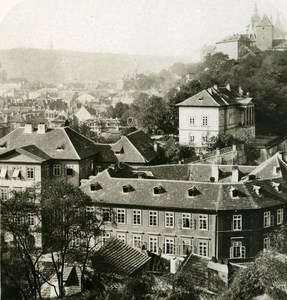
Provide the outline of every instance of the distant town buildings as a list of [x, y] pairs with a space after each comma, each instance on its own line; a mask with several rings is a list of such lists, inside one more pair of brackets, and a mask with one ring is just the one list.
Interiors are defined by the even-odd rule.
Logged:
[[258, 13], [257, 5], [255, 4], [254, 12], [250, 19], [250, 23], [246, 27], [246, 33], [237, 33], [224, 38], [216, 43], [215, 47], [209, 46], [204, 46], [201, 53], [202, 60], [208, 54], [213, 54], [219, 52], [221, 52], [228, 55], [230, 59], [236, 59], [241, 58], [250, 53], [253, 53], [259, 50], [262, 51], [270, 50], [285, 51], [287, 50], [287, 32], [280, 18], [280, 14], [278, 14], [276, 22], [273, 22], [265, 13], [262, 17]]

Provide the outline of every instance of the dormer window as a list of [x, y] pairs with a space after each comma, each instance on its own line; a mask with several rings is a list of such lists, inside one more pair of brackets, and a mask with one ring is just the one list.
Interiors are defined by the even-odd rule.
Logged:
[[56, 149], [56, 151], [64, 151], [64, 146], [63, 145], [59, 145]]
[[91, 191], [95, 191], [101, 189], [101, 185], [97, 182], [95, 183], [94, 183], [90, 185], [90, 189]]
[[132, 186], [130, 185], [125, 185], [121, 188], [123, 189], [123, 193], [125, 193], [125, 194], [131, 191], [132, 190]]
[[162, 186], [157, 186], [155, 187], [154, 187], [153, 191], [154, 195], [158, 195], [162, 193], [163, 193], [164, 190]]
[[262, 187], [254, 185], [253, 184], [253, 189], [257, 195], [261, 195], [262, 193]]
[[278, 192], [281, 192], [282, 190], [282, 185], [280, 183], [272, 182], [272, 185], [274, 189]]
[[6, 149], [6, 142], [0, 145], [0, 149]]
[[230, 187], [229, 192], [230, 190], [230, 194], [232, 198], [238, 198], [239, 196], [239, 192], [236, 188], [232, 187]]
[[197, 190], [195, 186], [192, 186], [192, 187], [188, 189], [188, 197], [195, 197], [196, 196], [198, 191]]
[[280, 172], [281, 170], [279, 166], [274, 166], [273, 169], [273, 173], [271, 174], [276, 175], [280, 175]]

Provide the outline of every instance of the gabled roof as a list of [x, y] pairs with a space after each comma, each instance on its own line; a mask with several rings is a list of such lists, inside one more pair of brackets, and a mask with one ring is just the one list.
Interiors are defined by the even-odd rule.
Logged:
[[226, 87], [222, 87], [216, 88], [212, 87], [204, 90], [189, 98], [180, 103], [176, 104], [176, 106], [185, 107], [216, 107], [241, 104], [239, 102], [246, 98], [239, 97], [241, 96], [235, 92], [235, 91], [227, 89]]
[[[24, 127], [19, 127], [7, 135], [0, 139], [0, 145], [5, 144], [7, 149], [19, 148], [24, 146], [33, 145], [40, 149], [52, 158], [57, 159], [69, 159], [76, 160], [83, 159], [89, 157], [98, 153], [101, 146], [96, 144], [92, 141], [86, 138], [80, 134], [68, 127], [64, 127], [52, 129], [48, 129], [44, 134], [40, 134], [36, 131], [29, 133], [24, 133]], [[0, 154], [4, 151], [0, 149]]]
[[150, 162], [157, 157], [158, 153], [154, 149], [153, 142], [150, 137], [141, 130], [139, 130], [122, 137], [119, 141], [112, 146], [112, 151], [121, 153], [117, 157], [120, 162], [137, 163], [146, 163]]
[[261, 20], [256, 26], [256, 27], [261, 26], [259, 27], [269, 26], [273, 26], [271, 22], [265, 13]]
[[147, 263], [151, 258], [137, 250], [129, 246], [122, 241], [115, 238], [111, 238], [95, 253], [94, 258], [95, 260], [100, 262], [98, 265], [100, 269], [100, 272], [113, 273], [126, 276], [130, 276], [137, 271]]

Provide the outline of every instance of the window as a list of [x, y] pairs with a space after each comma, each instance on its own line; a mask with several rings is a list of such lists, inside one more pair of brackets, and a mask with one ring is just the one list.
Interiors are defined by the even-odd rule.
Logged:
[[195, 136], [190, 135], [189, 138], [189, 143], [193, 143], [195, 140]]
[[103, 232], [103, 243], [104, 245], [111, 236], [111, 233], [109, 232]]
[[28, 213], [27, 217], [27, 221], [28, 225], [35, 225], [35, 218], [33, 213]]
[[174, 238], [171, 237], [165, 238], [164, 251], [165, 249], [164, 253], [167, 254], [174, 254], [175, 252], [175, 243]]
[[158, 237], [150, 236], [149, 239], [149, 251], [153, 252], [154, 253], [158, 253]]
[[202, 136], [202, 143], [207, 143], [208, 139], [207, 136]]
[[53, 175], [56, 176], [61, 176], [61, 165], [59, 164], [54, 164], [53, 167]]
[[190, 213], [182, 213], [182, 228], [188, 228], [188, 229], [192, 228], [192, 224], [191, 215]]
[[65, 170], [65, 175], [68, 176], [73, 176], [73, 170], [72, 166], [66, 165]]
[[245, 246], [242, 246], [242, 242], [240, 241], [235, 241], [233, 242], [232, 243], [232, 247], [230, 249], [230, 258], [245, 258], [246, 255]]
[[263, 223], [264, 228], [272, 226], [271, 225], [271, 213], [269, 212], [264, 212], [264, 225]]
[[49, 177], [50, 175], [50, 166], [45, 166], [45, 177]]
[[195, 124], [195, 118], [192, 116], [191, 116], [189, 121], [190, 125], [190, 126], [194, 126]]
[[126, 242], [126, 234], [124, 233], [117, 233], [117, 238], [122, 241], [125, 242]]
[[156, 211], [149, 211], [149, 226], [158, 226], [158, 212]]
[[202, 126], [208, 126], [208, 117], [207, 116], [203, 116], [202, 119]]
[[1, 179], [5, 179], [7, 176], [7, 168], [3, 167], [1, 169], [0, 177]]
[[263, 240], [263, 249], [267, 249], [266, 250], [270, 249], [270, 237], [265, 237]]
[[181, 243], [181, 253], [182, 255], [186, 255], [190, 253], [192, 250], [192, 240], [187, 238], [182, 238]]
[[132, 191], [132, 186], [130, 185], [125, 185], [121, 188], [123, 189], [123, 193], [127, 193], [131, 191]]
[[20, 168], [14, 168], [13, 171], [12, 178], [17, 179], [21, 177], [20, 172]]
[[102, 213], [103, 222], [111, 222], [111, 210], [108, 208], [103, 208]]
[[133, 235], [133, 247], [136, 248], [141, 248], [142, 246], [142, 236], [140, 235]]
[[125, 224], [125, 209], [117, 209], [117, 223], [120, 224]]
[[172, 212], [165, 212], [165, 227], [172, 227], [173, 229], [174, 225], [174, 213]]
[[198, 216], [199, 220], [199, 230], [208, 230], [208, 216], [206, 215], [200, 215]]
[[80, 237], [74, 236], [72, 238], [72, 242], [71, 240], [72, 247], [79, 247], [81, 243], [81, 241]]
[[27, 179], [34, 179], [35, 174], [34, 173], [34, 168], [32, 167], [27, 167]]
[[238, 231], [242, 230], [242, 215], [233, 215], [233, 229], [234, 231]]
[[133, 210], [133, 225], [141, 225], [141, 210]]
[[195, 188], [197, 187], [192, 186], [194, 187], [189, 188], [188, 191], [188, 197], [195, 197], [198, 193], [197, 189]]
[[0, 187], [0, 192], [1, 200], [5, 200], [4, 201], [8, 200], [9, 196], [9, 192], [8, 187]]
[[158, 187], [154, 187], [153, 191], [154, 189], [154, 195], [156, 195], [160, 194], [164, 192], [164, 190], [162, 186], [156, 186]]
[[284, 213], [283, 209], [278, 209], [277, 212], [277, 223], [278, 225], [283, 224], [283, 211]]
[[199, 240], [198, 243], [198, 255], [205, 257], [208, 257], [208, 241], [203, 240]]

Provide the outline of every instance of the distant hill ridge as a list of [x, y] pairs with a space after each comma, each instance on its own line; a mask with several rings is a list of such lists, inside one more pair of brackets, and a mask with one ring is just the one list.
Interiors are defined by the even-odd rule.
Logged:
[[14, 49], [0, 50], [0, 61], [2, 68], [6, 70], [9, 78], [19, 77], [23, 77], [31, 81], [40, 81], [52, 83], [59, 82], [91, 82], [99, 80], [116, 79], [126, 74], [157, 72], [167, 68], [177, 62], [181, 62], [185, 63], [190, 62], [190, 58], [184, 57], [176, 57], [137, 55], [121, 54], [80, 52], [64, 50], [47, 50], [27, 48], [18, 48]]

